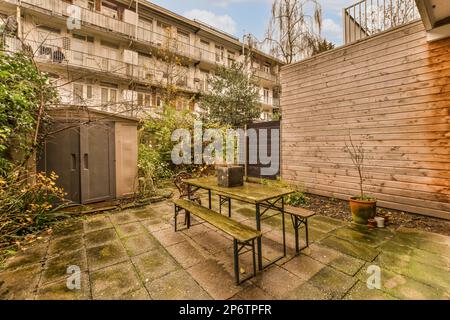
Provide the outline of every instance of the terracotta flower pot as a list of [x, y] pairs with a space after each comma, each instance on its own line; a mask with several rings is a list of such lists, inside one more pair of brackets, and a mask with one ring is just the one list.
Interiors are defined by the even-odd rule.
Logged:
[[352, 214], [352, 218], [355, 223], [367, 225], [369, 219], [374, 218], [376, 213], [376, 200], [361, 200], [356, 197], [351, 197], [349, 200]]

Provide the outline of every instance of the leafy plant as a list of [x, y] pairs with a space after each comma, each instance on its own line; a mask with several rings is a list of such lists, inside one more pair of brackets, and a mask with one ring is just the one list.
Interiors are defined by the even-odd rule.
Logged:
[[57, 98], [56, 90], [51, 86], [47, 75], [39, 71], [31, 59], [23, 53], [11, 54], [0, 52], [0, 176], [5, 176], [13, 167], [23, 165], [26, 160], [30, 157], [39, 145], [43, 133], [45, 133], [44, 126], [47, 119], [46, 110], [47, 106], [56, 102]]
[[[29, 233], [41, 230], [53, 222], [64, 216], [56, 212], [64, 202], [64, 191], [56, 186], [57, 175], [53, 173], [48, 176], [42, 173], [31, 176], [23, 177], [19, 169], [15, 169], [0, 179], [0, 249], [7, 247], [14, 243], [23, 236]], [[31, 178], [34, 183], [28, 183]], [[59, 207], [56, 203], [60, 203]]]
[[215, 75], [209, 79], [210, 90], [208, 94], [203, 95], [200, 101], [200, 106], [202, 110], [202, 117], [204, 122], [213, 123], [217, 123], [223, 126], [229, 125], [234, 128], [238, 128], [251, 121], [259, 118], [260, 114], [259, 89], [252, 75], [245, 72], [243, 63], [233, 63], [230, 67], [218, 66], [215, 71]]
[[285, 197], [285, 203], [294, 207], [299, 207], [299, 206], [308, 204], [308, 199], [303, 192], [297, 191], [295, 191], [295, 192]]

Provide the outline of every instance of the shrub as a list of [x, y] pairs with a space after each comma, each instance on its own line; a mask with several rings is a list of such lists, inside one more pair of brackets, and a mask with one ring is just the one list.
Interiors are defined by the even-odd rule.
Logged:
[[55, 183], [57, 175], [53, 173], [50, 176], [40, 173], [30, 177], [22, 177], [20, 170], [16, 169], [6, 176], [0, 179], [0, 250], [14, 243], [26, 234], [41, 230], [56, 220], [64, 216], [56, 212], [60, 207], [55, 203], [63, 203], [64, 191], [57, 187]]

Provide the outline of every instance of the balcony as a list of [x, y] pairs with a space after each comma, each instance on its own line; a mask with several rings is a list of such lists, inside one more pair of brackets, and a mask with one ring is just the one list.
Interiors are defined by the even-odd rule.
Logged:
[[[32, 53], [36, 62], [48, 66], [64, 68], [70, 67], [74, 70], [78, 69], [89, 72], [93, 75], [98, 75], [105, 74], [109, 76], [112, 75], [125, 80], [132, 80], [150, 85], [162, 87], [166, 86], [169, 81], [167, 75], [161, 70], [143, 65], [137, 65], [126, 63], [122, 61], [79, 51], [63, 49], [63, 46], [54, 43], [27, 41], [24, 49], [21, 42], [17, 38], [5, 37], [5, 47], [8, 51], [15, 52], [19, 52], [25, 50]], [[195, 87], [193, 78], [185, 76], [173, 80], [173, 84], [182, 90], [193, 91], [197, 91]]]
[[[185, 56], [194, 60], [203, 61], [207, 61], [211, 63], [215, 63], [215, 54], [204, 49], [189, 44], [177, 41], [174, 37], [170, 37], [165, 34], [159, 33], [150, 28], [144, 28], [131, 23], [128, 23], [94, 10], [73, 5], [60, 0], [21, 0], [22, 7], [31, 10], [54, 16], [59, 16], [68, 19], [70, 10], [69, 6], [74, 6], [78, 8], [80, 13], [80, 20], [82, 25], [87, 26], [94, 26], [102, 29], [107, 32], [118, 34], [157, 48], [167, 48], [180, 55]], [[16, 5], [18, 0], [4, 0], [7, 2]]]
[[420, 18], [419, 12], [416, 6], [415, 0], [362, 0], [353, 5], [348, 7], [343, 10], [344, 36], [344, 40], [345, 44], [351, 43], [393, 28], [411, 22]]
[[270, 72], [264, 71], [266, 70], [258, 69], [254, 68], [254, 74], [257, 78], [262, 79], [267, 81], [276, 83], [278, 80], [278, 76]]

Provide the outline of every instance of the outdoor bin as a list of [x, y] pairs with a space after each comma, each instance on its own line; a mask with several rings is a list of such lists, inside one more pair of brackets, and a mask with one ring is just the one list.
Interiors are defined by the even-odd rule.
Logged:
[[242, 186], [243, 184], [244, 168], [241, 166], [231, 166], [229, 167], [221, 167], [217, 168], [217, 173], [218, 185], [222, 187], [229, 187]]

